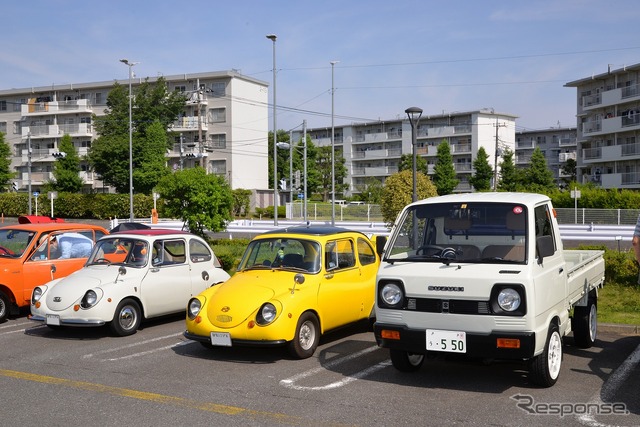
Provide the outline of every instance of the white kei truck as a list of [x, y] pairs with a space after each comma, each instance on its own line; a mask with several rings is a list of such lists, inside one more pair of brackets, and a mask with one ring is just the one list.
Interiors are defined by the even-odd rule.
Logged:
[[378, 346], [389, 348], [392, 365], [400, 371], [410, 372], [420, 369], [425, 357], [455, 353], [485, 360], [503, 359], [529, 362], [529, 380], [538, 386], [550, 387], [558, 380], [563, 354], [562, 339], [572, 332], [575, 344], [586, 349], [596, 340], [598, 289], [604, 285], [605, 268], [602, 250], [564, 250], [552, 203], [547, 196], [530, 193], [487, 192], [449, 195], [425, 199], [408, 205], [398, 216], [385, 247], [377, 277], [374, 333]]

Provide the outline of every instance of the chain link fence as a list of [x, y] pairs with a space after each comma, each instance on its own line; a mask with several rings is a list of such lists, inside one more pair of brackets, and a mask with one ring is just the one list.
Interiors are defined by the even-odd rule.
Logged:
[[[618, 209], [558, 208], [556, 211], [559, 224], [579, 224], [583, 225], [594, 224], [621, 225], [635, 225], [640, 214], [640, 209]], [[372, 204], [335, 204], [335, 221], [352, 221], [383, 222], [380, 206]], [[331, 221], [332, 207], [330, 203], [321, 203], [309, 202], [307, 206], [307, 221]], [[304, 203], [295, 202], [286, 204], [286, 219], [295, 220], [305, 220]]]

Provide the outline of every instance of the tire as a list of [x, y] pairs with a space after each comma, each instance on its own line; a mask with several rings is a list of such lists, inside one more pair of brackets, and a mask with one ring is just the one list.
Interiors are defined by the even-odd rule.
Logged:
[[120, 302], [114, 314], [114, 318], [109, 325], [112, 332], [118, 336], [128, 336], [134, 334], [140, 326], [141, 320], [141, 310], [139, 304], [135, 301], [131, 299], [126, 299]]
[[316, 316], [310, 312], [306, 312], [301, 315], [298, 321], [294, 338], [288, 345], [288, 350], [293, 357], [300, 359], [304, 359], [312, 356], [314, 353], [318, 345], [320, 336], [319, 322]]
[[589, 297], [587, 306], [574, 307], [574, 315], [572, 319], [572, 326], [575, 346], [583, 348], [589, 348], [593, 346], [597, 336], [597, 304], [595, 299]]
[[4, 322], [7, 319], [11, 302], [10, 301], [8, 297], [2, 292], [0, 292], [0, 323]]
[[535, 384], [542, 387], [550, 387], [554, 385], [559, 377], [563, 354], [562, 345], [562, 339], [560, 335], [558, 326], [553, 323], [549, 326], [548, 334], [543, 353], [531, 359], [529, 373], [530, 380]]
[[423, 363], [425, 358], [424, 354], [416, 353], [411, 353], [404, 351], [400, 350], [390, 349], [390, 356], [393, 367], [402, 372], [414, 372], [420, 369]]

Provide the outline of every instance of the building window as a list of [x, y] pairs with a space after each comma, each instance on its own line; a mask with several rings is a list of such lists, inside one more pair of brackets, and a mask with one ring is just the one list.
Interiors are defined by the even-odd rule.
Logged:
[[218, 108], [214, 109], [210, 109], [209, 111], [209, 115], [208, 119], [209, 123], [222, 123], [226, 121], [226, 109], [224, 108]]
[[211, 134], [213, 135], [209, 135], [209, 147], [215, 149], [225, 149], [226, 147], [226, 134]]
[[103, 95], [101, 92], [97, 92], [95, 95], [95, 101], [96, 105], [102, 105], [104, 101], [103, 100]]
[[13, 111], [16, 112], [20, 112], [21, 110], [21, 105], [25, 103], [26, 103], [26, 99], [23, 98], [13, 103]]
[[7, 123], [5, 122], [0, 122], [0, 132], [6, 134], [7, 128]]
[[5, 100], [0, 100], [0, 111], [7, 111], [7, 101]]
[[213, 160], [215, 161], [211, 161], [211, 171], [213, 174], [220, 175], [226, 175], [226, 161], [224, 160]]
[[179, 92], [186, 92], [186, 86], [184, 85], [178, 85], [174, 87], [174, 91]]
[[13, 133], [16, 134], [21, 134], [22, 132], [22, 126], [21, 121], [14, 121], [13, 124]]
[[211, 83], [211, 95], [216, 97], [220, 97], [225, 96], [226, 84], [223, 82], [213, 82], [215, 83]]

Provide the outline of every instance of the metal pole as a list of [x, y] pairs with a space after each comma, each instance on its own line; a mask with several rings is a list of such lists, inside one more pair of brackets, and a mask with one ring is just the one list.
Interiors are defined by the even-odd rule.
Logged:
[[28, 132], [28, 159], [27, 171], [28, 179], [28, 214], [31, 215], [32, 213], [32, 191], [31, 182], [32, 184], [31, 175], [31, 167], [32, 163], [31, 162], [32, 158], [31, 139], [31, 134], [32, 133]]
[[290, 193], [289, 202], [292, 204], [291, 209], [293, 209], [293, 169], [292, 171], [293, 163], [293, 146], [292, 131], [290, 131], [289, 140], [290, 155], [289, 158], [289, 167], [290, 171], [289, 176], [290, 174], [289, 187], [289, 195]]
[[303, 198], [304, 196], [304, 220], [306, 224], [308, 218], [307, 203], [307, 147], [306, 128], [307, 130], [306, 123], [306, 118], [303, 122], [303, 144], [304, 149], [303, 153], [304, 153], [303, 159], [304, 181], [304, 193]]
[[334, 129], [334, 65], [340, 61], [330, 61], [332, 73], [331, 100], [331, 179], [332, 183], [331, 198], [331, 224], [335, 226], [335, 152]]
[[180, 133], [180, 164], [179, 162], [180, 167], [180, 171], [184, 170], [183, 169], [183, 133]]
[[412, 202], [417, 201], [417, 156], [416, 149], [417, 141], [416, 128], [422, 113], [422, 109], [415, 107], [411, 107], [405, 110], [410, 122], [411, 128], [412, 152]]
[[132, 143], [132, 76], [133, 78], [132, 67], [139, 62], [132, 62], [127, 59], [122, 59], [119, 61], [128, 66], [129, 70], [129, 184], [130, 206], [130, 221], [134, 221], [133, 194], [133, 166]]
[[274, 225], [278, 226], [278, 189], [277, 166], [277, 131], [276, 108], [276, 42], [277, 36], [274, 34], [270, 34], [265, 37], [273, 41], [273, 170], [274, 202]]

